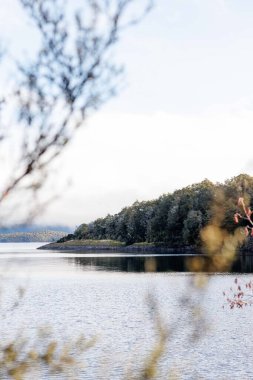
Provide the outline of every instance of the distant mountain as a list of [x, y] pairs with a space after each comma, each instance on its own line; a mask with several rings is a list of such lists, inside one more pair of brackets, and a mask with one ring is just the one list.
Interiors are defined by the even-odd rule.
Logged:
[[29, 233], [34, 232], [53, 231], [68, 233], [72, 232], [71, 228], [67, 226], [57, 225], [31, 225], [26, 224], [22, 225], [15, 225], [3, 227], [0, 227], [0, 234], [18, 233], [21, 232]]
[[22, 232], [4, 233], [0, 233], [0, 243], [15, 242], [54, 242], [66, 236], [66, 232], [62, 231], [37, 231], [33, 232]]

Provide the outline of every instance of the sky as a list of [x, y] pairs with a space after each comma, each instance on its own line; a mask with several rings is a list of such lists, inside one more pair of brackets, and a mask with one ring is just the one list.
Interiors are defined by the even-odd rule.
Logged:
[[[38, 218], [37, 223], [56, 224], [65, 224], [73, 227], [120, 210], [137, 200], [153, 199], [174, 190], [208, 178], [212, 181], [222, 181], [242, 173], [253, 175], [253, 156], [252, 152], [253, 122], [253, 2], [249, 0], [156, 0], [154, 9], [140, 24], [127, 31], [117, 45], [115, 59], [126, 67], [119, 94], [91, 116], [66, 149], [57, 164], [57, 187], [64, 190], [62, 196]], [[36, 43], [36, 36], [32, 36], [24, 26], [24, 19], [16, 0], [1, 0], [0, 31], [9, 41], [10, 50], [19, 54], [29, 54], [29, 47]], [[72, 183], [65, 187], [64, 183]]]

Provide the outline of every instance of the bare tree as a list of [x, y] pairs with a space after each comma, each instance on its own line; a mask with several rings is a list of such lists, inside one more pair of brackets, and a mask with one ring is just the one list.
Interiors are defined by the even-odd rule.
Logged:
[[[44, 182], [48, 172], [49, 165], [61, 152], [71, 139], [75, 131], [83, 124], [90, 113], [98, 108], [112, 96], [116, 93], [119, 75], [123, 68], [117, 65], [113, 57], [113, 48], [122, 33], [127, 27], [136, 23], [148, 12], [152, 5], [150, 1], [142, 0], [138, 1], [128, 0], [87, 0], [71, 2], [71, 6], [64, 0], [19, 0], [25, 10], [30, 16], [35, 27], [40, 34], [40, 45], [34, 59], [29, 62], [21, 62], [17, 63], [18, 79], [18, 84], [11, 97], [11, 105], [17, 118], [17, 124], [14, 130], [22, 135], [22, 142], [17, 166], [13, 170], [11, 178], [7, 178], [5, 182], [0, 184], [0, 205], [20, 189], [31, 190], [36, 193]], [[6, 128], [1, 128], [1, 141], [6, 138]], [[2, 108], [8, 107], [8, 99], [1, 103]]]

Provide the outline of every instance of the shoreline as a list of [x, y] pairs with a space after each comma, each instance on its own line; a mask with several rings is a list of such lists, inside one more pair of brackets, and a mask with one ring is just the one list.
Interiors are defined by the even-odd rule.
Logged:
[[176, 248], [169, 247], [157, 246], [149, 243], [145, 244], [142, 243], [140, 244], [125, 245], [124, 243], [116, 242], [113, 244], [106, 244], [101, 241], [100, 245], [96, 240], [96, 244], [91, 244], [83, 242], [78, 243], [78, 241], [69, 241], [62, 243], [51, 243], [41, 246], [36, 249], [41, 250], [45, 250], [68, 251], [99, 251], [103, 252], [106, 251], [129, 252], [147, 252], [154, 253], [152, 252], [161, 253], [174, 253], [187, 254], [194, 253], [200, 254], [199, 249], [191, 246], [187, 247], [174, 247]]
[[[156, 245], [152, 243], [136, 243], [131, 245], [127, 245], [124, 243], [116, 241], [97, 240], [91, 241], [93, 240], [70, 240], [65, 242], [54, 242], [43, 245], [37, 248], [39, 250], [49, 250], [67, 252], [67, 251], [90, 252], [98, 251], [99, 252], [109, 252], [132, 253], [138, 253], [142, 252], [146, 253], [177, 254], [183, 254], [187, 255], [192, 254], [206, 254], [198, 247], [191, 246], [179, 247], [169, 247]], [[253, 251], [252, 247], [246, 247], [239, 249], [237, 253], [240, 256], [253, 256]]]

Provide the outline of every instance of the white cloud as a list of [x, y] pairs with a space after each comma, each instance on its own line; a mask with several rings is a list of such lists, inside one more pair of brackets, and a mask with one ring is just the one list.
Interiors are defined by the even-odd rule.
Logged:
[[[159, 1], [154, 10], [135, 28], [128, 30], [119, 44], [117, 52], [118, 61], [126, 64], [128, 88], [106, 107], [107, 112], [100, 113], [90, 120], [89, 126], [80, 130], [58, 164], [58, 173], [52, 174], [54, 186], [64, 193], [61, 199], [52, 205], [41, 219], [49, 223], [60, 223], [72, 225], [114, 212], [138, 199], [149, 199], [205, 178], [215, 181], [221, 181], [246, 170], [252, 175], [252, 164], [251, 147], [253, 119], [252, 105], [253, 95], [253, 78], [252, 74], [253, 54], [250, 48], [253, 35], [252, 19], [253, 3], [229, 2], [225, 0]], [[1, 36], [11, 42], [10, 49], [20, 56], [24, 50], [31, 53], [36, 45], [36, 36], [32, 33], [17, 0], [3, 0], [0, 17], [1, 25]], [[64, 182], [69, 178], [73, 179], [73, 186], [65, 192]]]
[[57, 175], [59, 182], [68, 177], [73, 179], [72, 186], [62, 198], [50, 208], [41, 220], [67, 223], [73, 225], [118, 211], [123, 207], [130, 204], [136, 200], [152, 199], [162, 194], [207, 178], [213, 181], [222, 181], [248, 169], [249, 174], [253, 173], [248, 164], [252, 158], [252, 139], [253, 112], [244, 110], [235, 112], [212, 112], [199, 115], [179, 115], [162, 113], [137, 115], [133, 114], [109, 114], [101, 113], [91, 119], [88, 126], [79, 131], [61, 159], [61, 170]]

